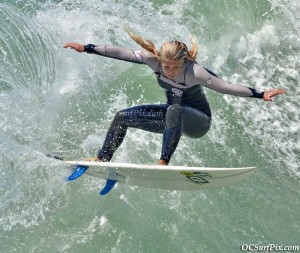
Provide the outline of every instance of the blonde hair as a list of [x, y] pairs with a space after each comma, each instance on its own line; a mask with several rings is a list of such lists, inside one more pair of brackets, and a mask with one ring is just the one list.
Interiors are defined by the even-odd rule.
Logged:
[[188, 50], [187, 46], [183, 43], [178, 41], [172, 41], [164, 43], [159, 50], [157, 50], [154, 44], [150, 40], [146, 40], [139, 36], [134, 33], [128, 26], [124, 24], [124, 28], [125, 30], [132, 39], [143, 48], [147, 51], [154, 55], [160, 62], [167, 61], [174, 61], [183, 62], [186, 60], [195, 61], [197, 56], [198, 48], [195, 40], [192, 37], [192, 46], [191, 50]]

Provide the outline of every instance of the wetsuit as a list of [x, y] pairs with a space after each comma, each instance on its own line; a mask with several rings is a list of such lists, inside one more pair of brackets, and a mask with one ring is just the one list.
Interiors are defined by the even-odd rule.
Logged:
[[128, 127], [136, 128], [152, 132], [163, 134], [163, 142], [161, 155], [160, 159], [169, 162], [177, 146], [182, 133], [192, 138], [200, 138], [208, 132], [211, 124], [211, 112], [210, 107], [203, 90], [203, 86], [222, 93], [245, 97], [252, 97], [263, 98], [263, 92], [258, 92], [253, 89], [241, 85], [228, 83], [218, 77], [212, 72], [200, 66], [197, 62], [189, 61], [185, 61], [179, 74], [172, 80], [165, 76], [160, 62], [152, 54], [142, 50], [134, 50], [112, 46], [97, 46], [89, 44], [85, 46], [85, 52], [135, 63], [148, 65], [154, 72], [157, 78], [158, 83], [165, 91], [167, 100], [166, 104], [144, 105], [133, 107], [117, 112], [107, 134], [106, 138], [102, 147], [98, 153], [98, 158], [103, 161], [110, 161], [115, 151], [121, 144], [125, 136]]

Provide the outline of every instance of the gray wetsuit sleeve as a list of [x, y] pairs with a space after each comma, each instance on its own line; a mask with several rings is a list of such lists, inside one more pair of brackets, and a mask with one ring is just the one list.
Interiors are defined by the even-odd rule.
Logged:
[[193, 64], [191, 68], [189, 68], [187, 72], [186, 77], [187, 82], [191, 83], [192, 85], [199, 84], [206, 87], [221, 93], [233, 95], [243, 97], [253, 97], [262, 98], [263, 96], [263, 92], [258, 92], [251, 88], [241, 85], [237, 84], [233, 84], [215, 76], [210, 73], [204, 68], [197, 64]]
[[126, 48], [114, 46], [106, 45], [101, 45], [103, 46], [97, 45], [99, 46], [95, 46], [92, 53], [103, 56], [116, 59], [134, 63], [143, 64], [145, 64], [155, 71], [158, 67], [159, 63], [157, 59], [150, 53], [149, 53], [144, 50], [134, 50]]

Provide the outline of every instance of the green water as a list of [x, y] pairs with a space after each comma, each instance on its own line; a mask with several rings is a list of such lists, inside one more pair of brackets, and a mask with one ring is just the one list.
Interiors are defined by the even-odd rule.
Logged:
[[[0, 252], [86, 253], [103, 252], [213, 252], [238, 253], [242, 244], [300, 246], [300, 188], [299, 184], [300, 170], [300, 91], [298, 82], [300, 67], [300, 4], [298, 0], [280, 1], [237, 0], [125, 1], [92, 0], [70, 1], [19, 1], [3, 0], [0, 4], [0, 152]], [[240, 184], [214, 190], [186, 192], [149, 189], [119, 184], [108, 196], [100, 197], [98, 193], [105, 182], [85, 176], [72, 183], [65, 183], [68, 173], [62, 164], [45, 157], [45, 153], [52, 153], [72, 159], [94, 156], [101, 145], [114, 114], [119, 110], [129, 106], [148, 103], [163, 103], [165, 98], [152, 73], [147, 67], [79, 53], [61, 48], [63, 44], [71, 41], [83, 43], [110, 44], [133, 48], [137, 47], [122, 29], [121, 22], [125, 22], [137, 33], [152, 40], [158, 47], [165, 41], [172, 39], [182, 40], [190, 46], [190, 34], [199, 42], [198, 62], [229, 81], [262, 89], [283, 88], [289, 91], [269, 104], [261, 100], [229, 96], [206, 90], [213, 112], [213, 126], [209, 133], [201, 139], [193, 140], [183, 137], [171, 162], [175, 165], [226, 167], [257, 166], [256, 174]], [[161, 136], [132, 129], [112, 160], [120, 162], [153, 163], [160, 157]]]

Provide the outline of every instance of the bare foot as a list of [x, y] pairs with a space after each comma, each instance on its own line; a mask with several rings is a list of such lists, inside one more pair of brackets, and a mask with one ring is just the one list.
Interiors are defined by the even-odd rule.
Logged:
[[101, 162], [99, 158], [97, 157], [91, 157], [93, 158], [89, 158], [85, 159], [85, 161], [92, 162]]
[[168, 162], [167, 162], [163, 160], [159, 160], [157, 164], [158, 165], [168, 165]]

